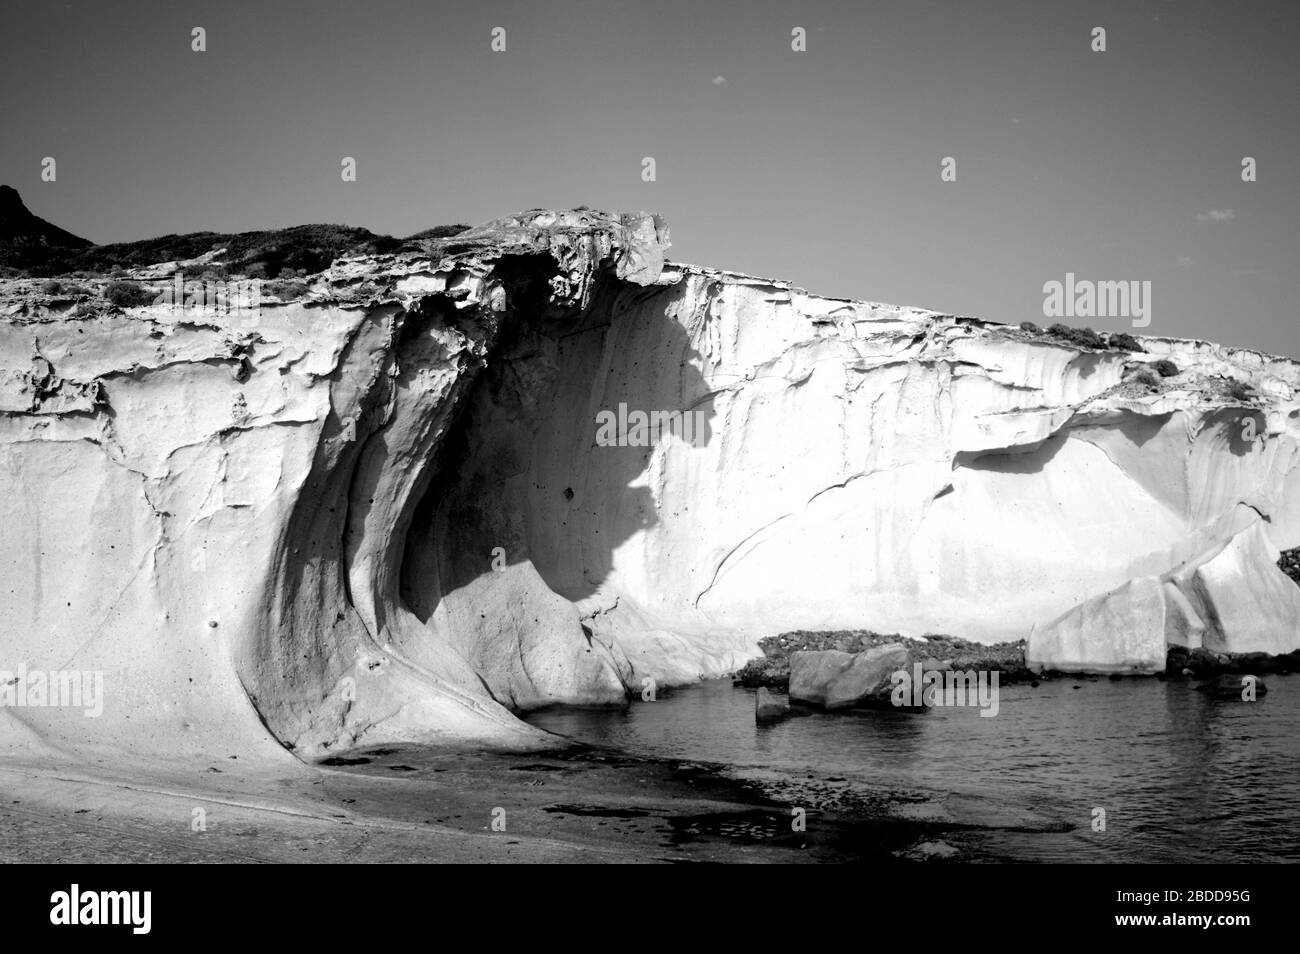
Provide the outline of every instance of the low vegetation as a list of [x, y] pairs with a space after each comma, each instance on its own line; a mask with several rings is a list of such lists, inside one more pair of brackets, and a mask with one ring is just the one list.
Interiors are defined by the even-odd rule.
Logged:
[[1121, 332], [1102, 334], [1089, 327], [1078, 328], [1056, 322], [1045, 330], [1032, 321], [1023, 321], [1019, 326], [1021, 331], [1037, 336], [1045, 336], [1072, 344], [1077, 347], [1098, 350], [1137, 352], [1146, 352], [1139, 340], [1130, 334]]
[[1227, 392], [1230, 397], [1235, 400], [1245, 402], [1254, 400], [1257, 395], [1253, 388], [1249, 385], [1243, 382], [1234, 380], [1229, 383], [1227, 388]]
[[414, 242], [424, 240], [434, 240], [450, 238], [469, 230], [471, 226], [463, 224], [454, 224], [437, 226], [409, 236], [407, 242]]
[[1132, 369], [1125, 379], [1127, 383], [1139, 384], [1152, 389], [1159, 388], [1161, 379], [1157, 372], [1150, 367], [1144, 365]]
[[1057, 322], [1048, 328], [1048, 333], [1052, 336], [1078, 346], [1101, 350], [1106, 350], [1106, 343], [1102, 336], [1090, 328], [1075, 328]]
[[67, 298], [89, 294], [88, 289], [74, 282], [53, 280], [42, 282], [40, 289], [42, 294]]
[[143, 306], [153, 303], [158, 297], [157, 291], [146, 288], [135, 282], [118, 280], [110, 282], [104, 289], [103, 294], [105, 299], [115, 306], [123, 308]]
[[308, 286], [306, 282], [299, 280], [274, 280], [266, 283], [262, 287], [263, 292], [273, 297], [287, 300], [300, 298], [308, 292]]
[[230, 234], [207, 232], [163, 236], [142, 241], [76, 248], [26, 244], [0, 245], [0, 277], [53, 278], [57, 276], [99, 277], [123, 274], [125, 270], [176, 261], [190, 260], [221, 249], [218, 261], [202, 266], [214, 281], [237, 277], [268, 279], [302, 277], [318, 273], [329, 267], [337, 258], [349, 255], [388, 254], [405, 248], [416, 249], [420, 242], [446, 239], [465, 231], [469, 226], [457, 224], [434, 227], [404, 239], [374, 234], [366, 229], [332, 225], [306, 225], [283, 229]]
[[1144, 352], [1145, 350], [1137, 340], [1132, 335], [1125, 333], [1109, 334], [1106, 339], [1108, 347], [1113, 350], [1120, 350], [1132, 352]]

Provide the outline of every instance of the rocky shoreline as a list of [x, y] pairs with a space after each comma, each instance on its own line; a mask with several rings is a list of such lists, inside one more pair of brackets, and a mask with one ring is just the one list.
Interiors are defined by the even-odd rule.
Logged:
[[[857, 654], [893, 644], [906, 648], [909, 668], [918, 663], [925, 669], [998, 672], [1001, 685], [1055, 678], [1073, 678], [1090, 674], [1051, 669], [1035, 671], [1026, 664], [1027, 640], [983, 644], [947, 634], [926, 634], [918, 638], [860, 630], [807, 631], [797, 630], [759, 640], [763, 656], [750, 661], [733, 676], [735, 685], [787, 692], [790, 684], [790, 658], [793, 653], [834, 651]], [[1178, 677], [1207, 678], [1225, 675], [1300, 672], [1300, 649], [1280, 656], [1261, 652], [1229, 653], [1169, 646], [1164, 671], [1155, 674], [1156, 678]], [[1300, 586], [1300, 547], [1281, 552], [1275, 565]]]
[[1300, 586], [1300, 548], [1295, 548], [1281, 553], [1277, 562], [1279, 569]]
[[759, 640], [764, 657], [750, 660], [734, 677], [736, 683], [747, 688], [765, 687], [784, 691], [788, 689], [790, 676], [790, 656], [796, 652], [829, 651], [859, 653], [891, 644], [900, 644], [906, 648], [910, 664], [920, 663], [926, 668], [997, 671], [1002, 682], [1028, 681], [1039, 677], [1025, 666], [1025, 640], [985, 645], [946, 635], [928, 635], [918, 639], [863, 630], [846, 631], [795, 631]]
[[[751, 660], [733, 676], [734, 684], [748, 688], [761, 688], [787, 693], [790, 681], [790, 656], [797, 652], [834, 651], [857, 654], [892, 644], [902, 645], [907, 651], [909, 666], [920, 663], [924, 669], [944, 669], [998, 672], [1001, 685], [1057, 678], [1073, 678], [1086, 674], [1054, 670], [1032, 671], [1025, 663], [1025, 640], [984, 645], [948, 635], [929, 634], [918, 639], [864, 630], [845, 631], [795, 631], [759, 640], [764, 656]], [[1262, 653], [1220, 653], [1202, 648], [1169, 647], [1165, 670], [1155, 675], [1159, 679], [1171, 677], [1206, 678], [1222, 675], [1300, 672], [1300, 650], [1281, 655]], [[1300, 574], [1300, 554], [1295, 556], [1296, 573]]]

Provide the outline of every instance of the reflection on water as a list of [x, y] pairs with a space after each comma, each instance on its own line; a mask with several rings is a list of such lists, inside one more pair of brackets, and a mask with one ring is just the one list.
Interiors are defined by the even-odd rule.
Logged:
[[[1002, 687], [999, 715], [981, 719], [976, 708], [935, 709], [922, 713], [882, 711], [797, 715], [771, 726], [755, 725], [753, 693], [720, 680], [660, 694], [658, 702], [637, 702], [625, 710], [556, 707], [529, 715], [532, 724], [575, 739], [653, 755], [718, 762], [746, 769], [769, 769], [787, 776], [843, 779], [863, 791], [962, 793], [1014, 815], [1028, 809], [1072, 824], [1069, 832], [980, 831], [970, 837], [977, 855], [1002, 859], [1076, 861], [1300, 861], [1300, 676], [1273, 676], [1266, 679], [1270, 691], [1254, 703], [1215, 700], [1185, 681], [1072, 679]], [[1106, 832], [1092, 831], [1093, 808], [1106, 809]]]

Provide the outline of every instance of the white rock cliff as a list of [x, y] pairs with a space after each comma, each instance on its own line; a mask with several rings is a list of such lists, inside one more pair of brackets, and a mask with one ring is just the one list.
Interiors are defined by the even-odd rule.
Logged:
[[[429, 246], [429, 252], [340, 260], [297, 293], [248, 311], [164, 306], [73, 308], [28, 279], [0, 282], [1, 669], [103, 672], [103, 715], [53, 707], [0, 707], [0, 738], [9, 745], [122, 748], [182, 756], [222, 746], [261, 750], [282, 742], [304, 757], [394, 739], [531, 745], [543, 738], [511, 713], [552, 702], [617, 702], [652, 677], [662, 686], [730, 672], [756, 653], [757, 639], [790, 629], [863, 628], [913, 635], [939, 631], [982, 641], [1027, 638], [1030, 665], [1109, 672], [1157, 671], [1170, 645], [1277, 654], [1300, 648], [1300, 589], [1275, 566], [1279, 551], [1300, 545], [1300, 364], [1198, 341], [1143, 337], [1145, 353], [1083, 348], [1017, 327], [893, 306], [816, 297], [786, 283], [664, 261], [668, 230], [655, 216], [528, 212]], [[689, 412], [696, 432], [596, 440], [599, 414]], [[1161, 358], [1178, 367], [1170, 378], [1143, 369]]]

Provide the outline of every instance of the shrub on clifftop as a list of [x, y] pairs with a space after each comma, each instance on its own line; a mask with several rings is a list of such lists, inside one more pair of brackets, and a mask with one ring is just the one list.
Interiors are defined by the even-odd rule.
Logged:
[[122, 308], [142, 306], [153, 303], [157, 297], [157, 293], [134, 282], [128, 281], [112, 281], [104, 288], [104, 298], [114, 305]]
[[1090, 328], [1074, 328], [1057, 322], [1048, 328], [1048, 333], [1077, 346], [1100, 350], [1105, 350], [1107, 346], [1106, 342], [1097, 332]]
[[1144, 352], [1145, 350], [1142, 346], [1132, 335], [1125, 333], [1117, 333], [1108, 336], [1107, 341], [1110, 348], [1117, 350], [1122, 350], [1132, 352]]

